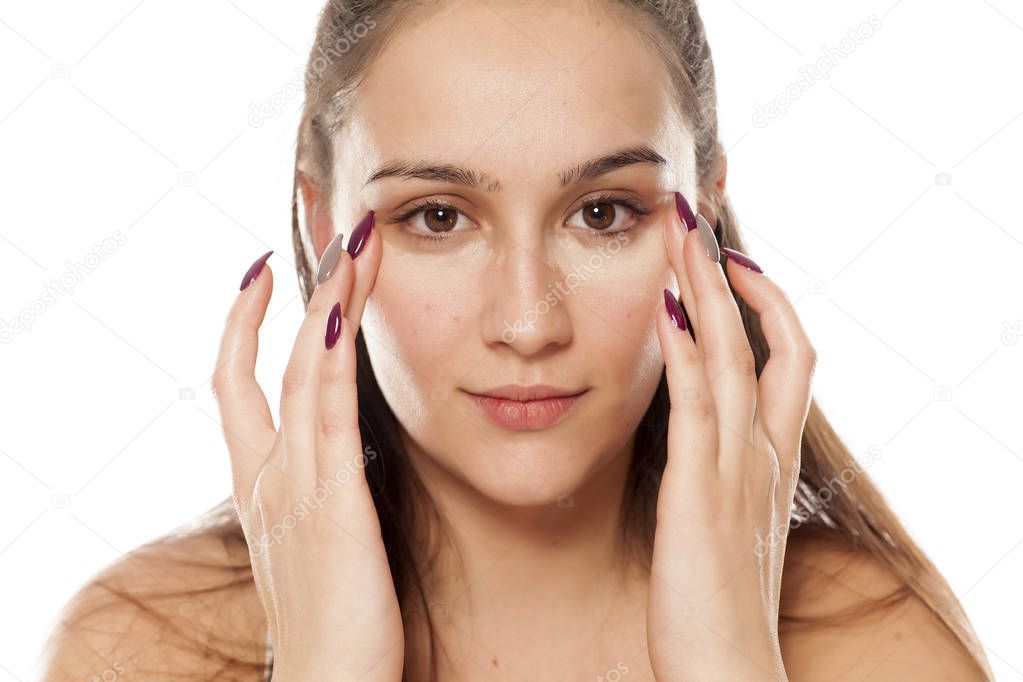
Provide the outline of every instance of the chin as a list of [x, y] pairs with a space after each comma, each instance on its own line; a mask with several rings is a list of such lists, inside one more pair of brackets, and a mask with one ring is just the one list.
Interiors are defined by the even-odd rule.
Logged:
[[500, 463], [481, 471], [465, 472], [471, 476], [470, 481], [480, 494], [498, 504], [516, 507], [537, 507], [553, 505], [573, 497], [585, 481], [586, 467], [569, 468], [558, 466], [542, 466], [526, 457], [519, 457], [519, 462], [506, 452], [492, 454], [500, 459]]
[[588, 483], [605, 458], [605, 450], [600, 444], [587, 441], [587, 436], [592, 437], [592, 431], [587, 434], [577, 429], [565, 429], [559, 434], [532, 433], [525, 439], [521, 435], [499, 442], [473, 439], [470, 443], [463, 442], [453, 448], [451, 461], [437, 463], [452, 471], [457, 478], [493, 503], [512, 507], [573, 506], [573, 500]]
[[[620, 417], [615, 419], [590, 404], [587, 410], [578, 410], [550, 428], [527, 430], [505, 429], [481, 418], [477, 423], [466, 423], [473, 413], [459, 412], [457, 416], [442, 411], [433, 413], [441, 418], [409, 422], [414, 431], [403, 430], [408, 450], [423, 475], [439, 484], [435, 491], [441, 494], [465, 494], [496, 505], [523, 508], [551, 506], [571, 507], [577, 505], [584, 490], [591, 486], [629, 446], [630, 433], [598, 426], [622, 423]], [[619, 460], [618, 465], [628, 467], [628, 462]]]

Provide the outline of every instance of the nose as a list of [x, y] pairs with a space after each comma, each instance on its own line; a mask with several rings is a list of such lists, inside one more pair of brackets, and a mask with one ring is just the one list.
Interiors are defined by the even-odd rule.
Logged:
[[496, 251], [488, 275], [480, 285], [484, 303], [484, 336], [488, 346], [500, 345], [511, 348], [523, 356], [533, 356], [569, 344], [572, 334], [569, 300], [570, 294], [564, 284], [564, 272], [545, 252], [543, 248], [530, 248], [506, 237]]

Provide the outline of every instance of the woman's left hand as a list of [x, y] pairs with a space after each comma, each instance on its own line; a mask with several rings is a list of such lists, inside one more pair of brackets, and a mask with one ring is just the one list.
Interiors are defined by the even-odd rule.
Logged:
[[[658, 318], [658, 333], [665, 361], [671, 405], [667, 437], [667, 458], [659, 493], [647, 617], [648, 653], [657, 682], [689, 680], [787, 680], [781, 656], [778, 628], [781, 576], [791, 508], [799, 473], [801, 439], [811, 396], [810, 387], [816, 356], [785, 293], [762, 273], [745, 267], [729, 254], [726, 265], [733, 288], [758, 313], [771, 355], [758, 380], [752, 350], [718, 256], [720, 250], [710, 226], [701, 215], [694, 221], [682, 199], [677, 216], [665, 225], [664, 239], [693, 333], [676, 327], [664, 308]], [[682, 317], [675, 298], [665, 289], [665, 307]], [[701, 226], [686, 233], [685, 222]]]

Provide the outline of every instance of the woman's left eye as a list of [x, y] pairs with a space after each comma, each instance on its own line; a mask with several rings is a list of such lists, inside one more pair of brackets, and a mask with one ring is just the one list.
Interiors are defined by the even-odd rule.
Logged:
[[588, 200], [574, 215], [581, 216], [582, 224], [574, 224], [570, 222], [570, 226], [577, 226], [589, 233], [587, 236], [610, 238], [616, 234], [632, 228], [636, 216], [645, 216], [652, 212], [630, 199], [607, 196]]

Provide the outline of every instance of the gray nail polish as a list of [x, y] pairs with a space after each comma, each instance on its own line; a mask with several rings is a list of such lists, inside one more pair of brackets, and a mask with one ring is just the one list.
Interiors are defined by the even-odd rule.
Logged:
[[330, 242], [324, 251], [319, 264], [317, 272], [317, 284], [321, 284], [331, 277], [335, 269], [342, 251], [342, 247], [343, 233], [338, 233]]
[[710, 259], [715, 262], [720, 262], [720, 250], [713, 230], [707, 221], [701, 214], [697, 214], [696, 220], [700, 236], [704, 246], [705, 252]]

